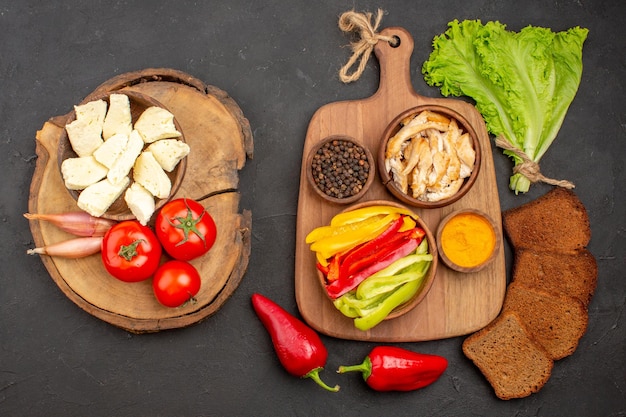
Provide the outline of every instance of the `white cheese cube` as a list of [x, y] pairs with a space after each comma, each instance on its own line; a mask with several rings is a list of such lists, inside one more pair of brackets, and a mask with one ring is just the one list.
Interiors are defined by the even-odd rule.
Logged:
[[128, 207], [139, 222], [143, 225], [147, 225], [155, 210], [155, 203], [154, 196], [147, 190], [137, 182], [133, 182], [130, 187], [126, 190], [124, 198]]
[[82, 119], [77, 119], [65, 126], [71, 146], [78, 156], [82, 157], [91, 155], [103, 142], [101, 135], [102, 127], [95, 119], [81, 118]]
[[111, 94], [109, 97], [109, 109], [104, 120], [102, 135], [103, 139], [106, 140], [116, 134], [122, 134], [129, 135], [132, 130], [132, 120], [129, 97], [124, 94]]
[[100, 181], [85, 188], [80, 194], [77, 201], [78, 207], [95, 217], [101, 217], [115, 201], [119, 197], [120, 197], [130, 182], [130, 178], [126, 177], [120, 182], [115, 184], [106, 179]]
[[134, 180], [145, 188], [154, 196], [161, 199], [166, 198], [169, 196], [171, 189], [171, 181], [165, 172], [154, 157], [151, 152], [143, 151], [137, 159], [133, 168], [133, 176]]
[[190, 150], [189, 146], [185, 142], [175, 139], [163, 139], [155, 142], [148, 146], [147, 150], [151, 152], [164, 170], [171, 172], [182, 159], [189, 154]]
[[142, 151], [144, 144], [138, 132], [133, 130], [130, 134], [126, 146], [111, 167], [106, 177], [113, 183], [118, 183], [125, 177], [127, 177], [134, 164], [137, 157]]
[[98, 162], [110, 169], [126, 148], [129, 139], [128, 135], [119, 133], [112, 136], [103, 143], [99, 148], [94, 151], [93, 155]]
[[101, 164], [92, 156], [87, 156], [85, 157], [69, 158], [64, 160], [61, 165], [61, 170], [65, 185], [68, 189], [75, 190], [81, 190], [92, 184], [97, 182], [107, 176], [108, 168]]
[[90, 120], [96, 123], [101, 129], [104, 122], [107, 110], [107, 102], [101, 99], [100, 100], [96, 100], [80, 105], [74, 106], [75, 111], [76, 115], [76, 119], [83, 119]]
[[146, 109], [139, 117], [135, 123], [134, 128], [139, 131], [145, 143], [151, 143], [159, 139], [176, 138], [183, 135], [177, 130], [173, 120], [174, 118], [173, 114], [165, 109], [154, 106]]

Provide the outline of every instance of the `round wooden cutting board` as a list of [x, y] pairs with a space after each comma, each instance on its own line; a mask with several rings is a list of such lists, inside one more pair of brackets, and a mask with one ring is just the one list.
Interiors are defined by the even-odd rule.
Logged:
[[[80, 259], [69, 259], [41, 256], [42, 261], [54, 281], [67, 297], [88, 313], [109, 323], [135, 333], [154, 332], [167, 329], [184, 327], [198, 322], [215, 313], [227, 300], [237, 288], [247, 268], [250, 253], [251, 213], [247, 210], [239, 211], [238, 172], [253, 155], [253, 138], [249, 123], [236, 103], [222, 90], [205, 84], [191, 76], [173, 69], [146, 69], [120, 75], [100, 85], [85, 101], [111, 91], [135, 91], [152, 97], [164, 105], [176, 118], [191, 149], [187, 159], [186, 174], [179, 189], [173, 198], [184, 197], [198, 200], [213, 217], [217, 226], [217, 240], [209, 253], [190, 262], [198, 269], [202, 278], [201, 290], [196, 297], [197, 301], [178, 308], [168, 308], [160, 305], [152, 293], [151, 280], [135, 283], [124, 283], [110, 276], [103, 267], [99, 254]], [[64, 186], [57, 162], [57, 146], [68, 115], [51, 118], [36, 135], [37, 162], [30, 188], [29, 209], [30, 213], [59, 213], [78, 210], [76, 203]], [[30, 225], [35, 245], [43, 246], [69, 239], [74, 237], [45, 222], [31, 220]]]
[[[306, 179], [306, 167], [302, 164], [298, 208], [295, 265], [295, 292], [299, 309], [306, 322], [320, 332], [334, 337], [357, 340], [392, 342], [422, 341], [439, 339], [467, 334], [483, 327], [496, 317], [501, 308], [506, 288], [506, 278], [504, 250], [501, 246], [494, 261], [482, 271], [466, 274], [454, 271], [439, 263], [434, 283], [422, 303], [405, 315], [382, 323], [366, 332], [356, 329], [352, 321], [336, 310], [316, 277], [315, 256], [305, 242], [305, 236], [316, 227], [327, 224], [333, 216], [347, 207], [324, 202], [314, 191]], [[410, 34], [402, 28], [386, 28], [380, 35], [399, 38], [400, 44], [395, 48], [387, 42], [379, 41], [374, 50], [380, 64], [380, 84], [376, 94], [366, 99], [331, 103], [319, 108], [310, 121], [303, 149], [303, 161], [314, 146], [330, 135], [348, 135], [358, 140], [376, 155], [384, 129], [400, 113], [415, 106], [433, 104], [444, 106], [454, 109], [468, 120], [477, 132], [482, 154], [481, 167], [473, 188], [457, 202], [443, 208], [414, 210], [434, 233], [440, 220], [452, 211], [465, 208], [479, 209], [487, 213], [497, 224], [497, 233], [502, 237], [501, 212], [489, 137], [482, 117], [475, 107], [461, 100], [423, 97], [414, 92], [411, 80], [410, 61], [414, 43]], [[384, 187], [377, 172], [376, 180], [359, 202], [374, 200], [397, 201]]]

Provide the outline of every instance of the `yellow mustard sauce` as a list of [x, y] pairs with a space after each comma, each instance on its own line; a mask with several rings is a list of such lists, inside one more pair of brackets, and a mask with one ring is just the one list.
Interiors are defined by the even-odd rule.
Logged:
[[495, 232], [488, 220], [481, 216], [473, 213], [462, 213], [450, 219], [444, 227], [441, 234], [441, 243], [442, 249], [446, 256], [454, 263], [462, 267], [475, 267], [485, 262], [491, 255], [495, 247], [496, 239]]

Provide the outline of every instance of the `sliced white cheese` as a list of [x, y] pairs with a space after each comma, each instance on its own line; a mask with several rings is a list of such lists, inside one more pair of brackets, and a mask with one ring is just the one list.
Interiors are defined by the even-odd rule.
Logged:
[[107, 111], [107, 102], [101, 99], [100, 100], [96, 100], [80, 105], [74, 106], [75, 111], [76, 115], [76, 119], [85, 119], [93, 122], [97, 124], [101, 129], [105, 119]]
[[99, 148], [94, 151], [93, 155], [98, 162], [110, 169], [123, 152], [127, 145], [130, 136], [120, 133], [112, 136], [103, 143]]
[[145, 188], [154, 196], [161, 199], [166, 198], [169, 196], [171, 189], [171, 182], [168, 176], [154, 157], [152, 153], [148, 151], [144, 151], [137, 159], [133, 168], [133, 176], [134, 180]]
[[164, 170], [171, 172], [182, 159], [190, 153], [190, 147], [185, 142], [175, 139], [163, 139], [154, 142], [148, 146], [147, 150], [151, 152]]
[[126, 146], [111, 167], [106, 177], [113, 183], [118, 183], [125, 177], [127, 177], [134, 164], [136, 159], [143, 149], [144, 144], [138, 132], [133, 130], [130, 134]]
[[65, 126], [71, 146], [78, 156], [82, 157], [91, 155], [103, 142], [101, 134], [102, 130], [102, 126], [96, 119], [82, 118], [73, 121]]
[[115, 201], [119, 197], [120, 197], [130, 182], [130, 178], [126, 177], [120, 182], [115, 184], [106, 179], [100, 181], [85, 188], [80, 194], [77, 201], [78, 207], [95, 217], [101, 217]]
[[177, 130], [173, 120], [174, 118], [173, 114], [165, 109], [154, 106], [146, 109], [141, 115], [135, 123], [134, 128], [139, 131], [145, 143], [151, 143], [157, 140], [171, 138], [176, 138], [183, 135]]
[[132, 125], [132, 120], [129, 97], [124, 94], [111, 94], [109, 97], [109, 108], [104, 120], [102, 134], [103, 139], [106, 140], [116, 134], [122, 134], [129, 135], [133, 128]]
[[124, 197], [127, 205], [138, 221], [143, 225], [147, 225], [155, 210], [155, 203], [154, 196], [147, 190], [137, 182], [133, 182], [130, 187], [126, 191]]
[[105, 178], [108, 172], [108, 168], [100, 163], [92, 156], [84, 156], [86, 157], [69, 158], [64, 160], [61, 165], [61, 170], [65, 185], [68, 189], [75, 190], [81, 190]]

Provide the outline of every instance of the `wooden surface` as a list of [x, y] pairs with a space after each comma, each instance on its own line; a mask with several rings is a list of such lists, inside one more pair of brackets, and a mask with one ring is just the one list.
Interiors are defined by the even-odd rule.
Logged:
[[[324, 292], [316, 276], [315, 259], [304, 238], [312, 229], [326, 223], [346, 206], [328, 204], [317, 196], [306, 180], [305, 167], [302, 165], [298, 203], [295, 266], [295, 294], [299, 310], [305, 321], [319, 332], [338, 338], [373, 341], [396, 342], [433, 340], [467, 334], [483, 327], [496, 317], [502, 306], [506, 285], [504, 250], [501, 246], [493, 263], [478, 273], [465, 274], [454, 271], [440, 263], [435, 281], [429, 293], [420, 305], [404, 316], [386, 321], [366, 332], [354, 328], [352, 321], [336, 310]], [[443, 105], [454, 109], [474, 125], [481, 145], [482, 165], [474, 186], [465, 196], [452, 205], [437, 209], [415, 209], [432, 231], [436, 230], [440, 220], [452, 211], [463, 208], [475, 208], [485, 212], [497, 223], [497, 233], [502, 236], [501, 213], [489, 137], [481, 116], [472, 105], [459, 100], [422, 97], [413, 90], [410, 75], [410, 60], [414, 43], [409, 33], [401, 28], [386, 28], [381, 34], [400, 37], [400, 45], [395, 48], [380, 40], [374, 50], [380, 64], [380, 85], [376, 93], [367, 99], [332, 103], [319, 108], [310, 121], [303, 150], [303, 161], [311, 148], [329, 135], [344, 134], [362, 141], [373, 153], [377, 152], [380, 139], [385, 128], [401, 112], [412, 107], [425, 104]], [[395, 201], [394, 197], [384, 188], [377, 173], [377, 179], [360, 201], [381, 199]]]
[[[66, 296], [87, 312], [105, 321], [133, 332], [150, 332], [191, 325], [215, 313], [237, 288], [247, 267], [250, 252], [251, 213], [247, 211], [239, 212], [238, 173], [248, 157], [252, 157], [252, 136], [248, 122], [232, 99], [219, 89], [203, 85], [200, 81], [174, 70], [164, 69], [147, 69], [142, 71], [123, 74], [99, 86], [86, 100], [107, 91], [136, 91], [150, 96], [162, 103], [173, 113], [183, 129], [186, 141], [191, 149], [187, 159], [186, 174], [178, 191], [173, 197], [185, 197], [199, 200], [215, 220], [218, 232], [216, 242], [209, 253], [190, 262], [201, 272], [202, 284], [196, 303], [176, 308], [161, 307], [152, 293], [151, 280], [131, 284], [118, 281], [107, 273], [102, 264], [99, 254], [76, 260], [42, 256], [42, 261], [53, 279]], [[76, 203], [64, 186], [57, 162], [57, 147], [68, 115], [51, 118], [37, 134], [37, 163], [31, 184], [29, 200], [29, 211], [35, 213], [55, 213], [77, 210]], [[47, 223], [31, 220], [31, 229], [36, 246], [42, 246], [74, 237]]]

